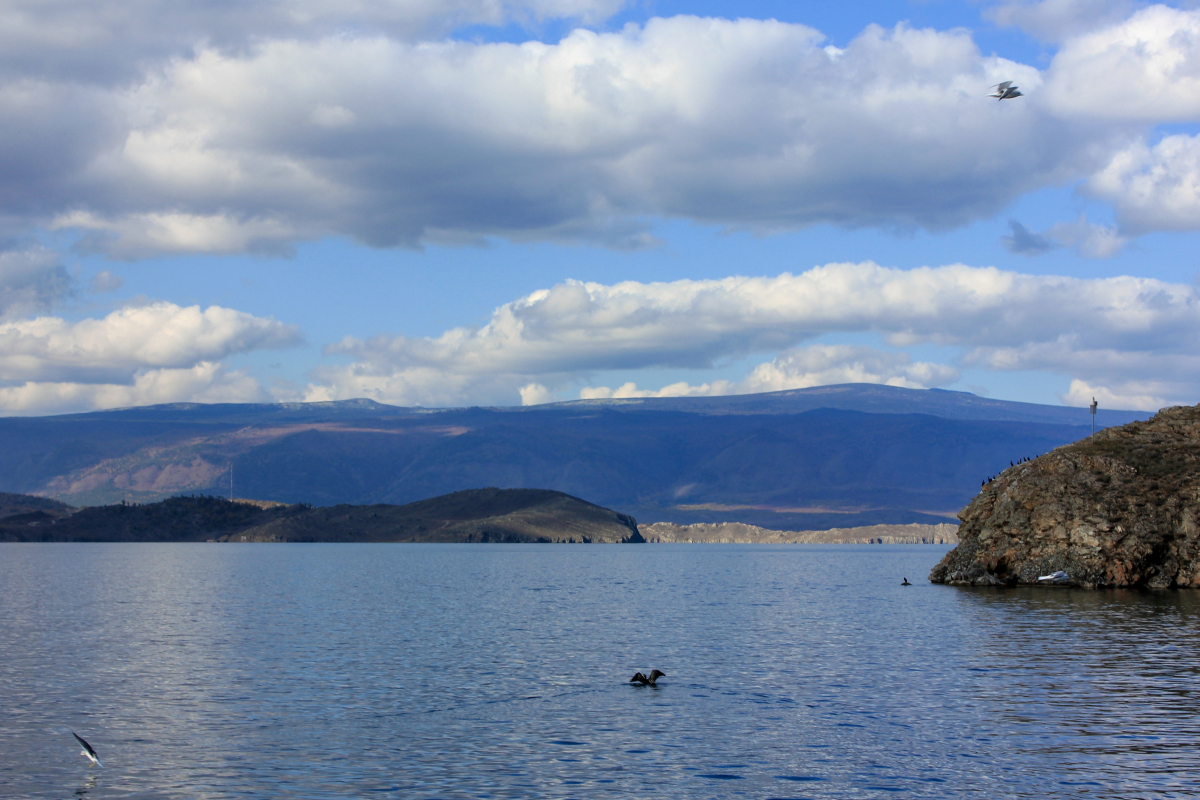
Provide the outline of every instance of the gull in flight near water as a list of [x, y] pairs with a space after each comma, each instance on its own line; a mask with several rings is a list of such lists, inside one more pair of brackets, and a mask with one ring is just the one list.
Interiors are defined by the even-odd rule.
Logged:
[[1024, 95], [1019, 90], [1017, 86], [1013, 85], [1012, 81], [1006, 81], [993, 86], [996, 91], [987, 96], [997, 98], [998, 100], [1011, 99]]
[[102, 767], [103, 766], [99, 759], [97, 754], [90, 744], [72, 730], [72, 734], [83, 748], [81, 755], [85, 756], [94, 764]]
[[654, 668], [648, 677], [639, 671], [628, 682], [643, 685], [656, 686], [656, 680], [660, 677], [667, 677], [664, 673]]

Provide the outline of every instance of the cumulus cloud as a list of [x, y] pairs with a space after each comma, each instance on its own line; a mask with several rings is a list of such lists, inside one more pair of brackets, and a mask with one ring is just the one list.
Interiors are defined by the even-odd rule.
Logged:
[[0, 385], [0, 408], [7, 415], [40, 415], [137, 406], [180, 401], [199, 402], [270, 402], [270, 398], [256, 379], [238, 371], [229, 371], [216, 362], [201, 362], [189, 368], [136, 370], [128, 383], [98, 383], [29, 381], [15, 386]]
[[[1200, 383], [1200, 358], [1192, 354], [1200, 325], [1200, 294], [1194, 287], [1130, 277], [1085, 280], [1055, 276], [1039, 276], [959, 265], [903, 271], [868, 263], [819, 266], [799, 275], [648, 284], [627, 282], [611, 285], [570, 282], [539, 291], [497, 309], [486, 326], [453, 329], [434, 339], [382, 335], [367, 339], [347, 338], [326, 351], [352, 360], [351, 364], [321, 368], [308, 392], [311, 399], [367, 396], [402, 404], [512, 403], [521, 387], [561, 387], [599, 371], [665, 367], [709, 368], [721, 361], [774, 350], [776, 358], [755, 368], [743, 381], [669, 387], [674, 394], [711, 394], [767, 390], [858, 379], [916, 387], [944, 385], [956, 380], [958, 366], [912, 361], [902, 348], [922, 343], [953, 348], [961, 365], [994, 370], [1042, 370], [1106, 386], [1170, 373], [1179, 376], [1172, 397], [1183, 397]], [[829, 333], [870, 333], [882, 336], [897, 352], [838, 346], [794, 347]], [[627, 387], [591, 387], [588, 391], [627, 397], [663, 392]]]
[[1136, 143], [1116, 154], [1105, 168], [1092, 177], [1087, 186], [1088, 192], [1113, 204], [1123, 227], [1135, 233], [1143, 233], [1156, 230], [1200, 230], [1200, 137], [1183, 135], [1166, 136], [1152, 148], [1142, 143]]
[[[381, 247], [480, 241], [489, 237], [600, 243], [625, 249], [651, 245], [650, 224], [665, 217], [766, 232], [823, 224], [940, 230], [989, 216], [1029, 190], [1085, 179], [1143, 140], [1153, 124], [1196, 119], [1200, 106], [1200, 12], [1150, 5], [1130, 14], [1122, 3], [1082, 0], [1002, 3], [991, 11], [998, 21], [1057, 32], [1062, 44], [1046, 71], [980, 53], [968, 32], [869, 27], [842, 49], [828, 46], [814, 28], [771, 21], [670, 17], [604, 34], [578, 28], [557, 43], [482, 43], [429, 38], [463, 25], [557, 18], [599, 21], [622, 7], [622, 0], [469, 0], [359, 4], [257, 2], [232, 10], [201, 3], [36, 3], [20, 0], [0, 15], [0, 116], [8, 122], [0, 156], [0, 216], [81, 233], [83, 249], [129, 260], [167, 253], [286, 253], [297, 240], [341, 235]], [[983, 102], [987, 85], [1014, 79], [1027, 94], [1018, 102]]]
[[58, 409], [77, 410], [171, 400], [201, 400], [209, 398], [262, 398], [257, 382], [241, 373], [226, 371], [219, 359], [257, 349], [288, 347], [300, 341], [295, 327], [215, 305], [204, 310], [161, 302], [115, 311], [105, 317], [72, 322], [56, 317], [39, 317], [0, 323], [0, 409], [15, 413], [31, 412], [42, 413]]
[[[349, 35], [312, 39], [264, 39], [245, 51], [209, 46], [161, 63], [127, 88], [105, 90], [103, 119], [53, 106], [14, 116], [25, 129], [53, 128], [61, 118], [106, 132], [67, 147], [69, 168], [43, 154], [28, 160], [24, 181], [50, 197], [38, 222], [88, 232], [86, 246], [129, 259], [164, 252], [224, 252], [279, 248], [296, 239], [342, 234], [376, 246], [472, 241], [491, 236], [645, 246], [647, 220], [671, 216], [765, 232], [819, 224], [947, 229], [991, 214], [1028, 190], [1088, 174], [1105, 162], [1116, 134], [1100, 125], [1080, 125], [1038, 102], [986, 103], [980, 95], [997, 80], [1015, 79], [1033, 95], [1043, 81], [1037, 69], [981, 54], [967, 32], [869, 27], [843, 50], [824, 46], [822, 34], [806, 26], [768, 21], [674, 17], [603, 34], [578, 29], [557, 43], [410, 42], [381, 35]], [[28, 187], [17, 181], [13, 197], [28, 198]], [[28, 214], [14, 199], [5, 211]]]
[[33, 247], [28, 249], [0, 251], [0, 321], [47, 310], [71, 293], [71, 279], [58, 253], [42, 247]]
[[1070, 118], [1153, 124], [1194, 120], [1200, 116], [1200, 11], [1153, 5], [1119, 22], [1067, 40], [1055, 55], [1047, 74], [1043, 90], [1047, 106], [1056, 114]]
[[235, 4], [184, 0], [61, 0], [49, 3], [38, 0], [8, 0], [0, 10], [0, 74], [21, 75], [31, 72], [84, 82], [120, 82], [139, 75], [145, 64], [189, 55], [198, 44], [239, 52], [271, 39], [309, 40], [336, 35], [379, 34], [404, 40], [441, 35], [465, 25], [535, 24], [550, 19], [568, 19], [590, 24], [605, 20], [624, 6], [624, 0], [377, 0], [247, 0]]
[[912, 361], [907, 354], [851, 345], [817, 345], [781, 351], [772, 361], [759, 364], [741, 381], [718, 380], [697, 385], [679, 382], [654, 390], [642, 390], [634, 383], [628, 382], [615, 389], [607, 387], [584, 387], [580, 392], [580, 399], [715, 396], [778, 391], [846, 383], [876, 383], [909, 388], [931, 388], [952, 383], [959, 378], [958, 369], [945, 365]]

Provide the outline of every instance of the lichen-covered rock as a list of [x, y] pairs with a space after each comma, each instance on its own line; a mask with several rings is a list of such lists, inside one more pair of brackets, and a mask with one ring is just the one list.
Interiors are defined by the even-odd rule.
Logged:
[[1099, 432], [1094, 436], [1008, 469], [985, 486], [978, 497], [960, 513], [959, 544], [933, 570], [929, 579], [936, 583], [980, 585], [1036, 584], [1038, 577], [1063, 569], [1070, 584], [1088, 587], [1200, 587], [1200, 406], [1163, 409], [1153, 419]]

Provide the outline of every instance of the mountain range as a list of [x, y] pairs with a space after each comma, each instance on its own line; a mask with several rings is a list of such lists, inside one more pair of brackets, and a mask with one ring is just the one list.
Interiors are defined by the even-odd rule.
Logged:
[[[485, 487], [551, 489], [580, 497], [649, 522], [743, 522], [775, 529], [808, 530], [859, 525], [947, 522], [978, 492], [982, 481], [1023, 457], [1034, 456], [1089, 435], [1091, 420], [1087, 409], [1000, 401], [966, 393], [851, 384], [753, 395], [706, 398], [645, 398], [577, 401], [529, 407], [429, 409], [388, 406], [368, 400], [273, 404], [173, 404], [71, 415], [0, 418], [0, 490], [36, 494], [78, 506], [155, 501], [171, 496], [207, 493], [313, 505], [407, 503], [466, 489]], [[1149, 413], [1100, 409], [1097, 428], [1148, 418]]]

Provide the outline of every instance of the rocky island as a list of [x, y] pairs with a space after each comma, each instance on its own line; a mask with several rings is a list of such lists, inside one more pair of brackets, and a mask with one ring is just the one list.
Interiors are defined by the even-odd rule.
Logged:
[[979, 495], [960, 513], [959, 544], [933, 570], [929, 579], [935, 583], [967, 585], [1028, 585], [1061, 570], [1066, 577], [1053, 582], [1088, 587], [1200, 588], [1200, 406], [1166, 408], [1150, 419], [1100, 431], [1088, 438], [1012, 467], [984, 485]]

